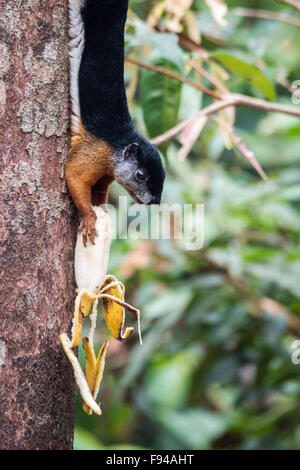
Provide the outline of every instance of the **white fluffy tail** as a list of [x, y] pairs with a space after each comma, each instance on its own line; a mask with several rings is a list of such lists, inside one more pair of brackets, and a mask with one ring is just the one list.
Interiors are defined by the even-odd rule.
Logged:
[[70, 39], [69, 46], [70, 68], [70, 90], [72, 105], [72, 114], [71, 123], [72, 131], [75, 132], [78, 130], [81, 118], [80, 115], [79, 90], [79, 86], [78, 82], [80, 65], [84, 47], [85, 34], [83, 20], [82, 22], [81, 10], [84, 6], [85, 0], [69, 0], [69, 33]]

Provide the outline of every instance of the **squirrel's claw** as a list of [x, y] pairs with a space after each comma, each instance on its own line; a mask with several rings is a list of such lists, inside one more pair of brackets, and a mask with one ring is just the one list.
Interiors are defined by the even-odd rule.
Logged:
[[96, 217], [95, 213], [92, 213], [88, 215], [83, 217], [80, 226], [78, 230], [79, 233], [82, 233], [83, 237], [83, 243], [86, 248], [88, 239], [88, 237], [92, 244], [95, 244], [95, 238], [97, 234], [95, 227]]

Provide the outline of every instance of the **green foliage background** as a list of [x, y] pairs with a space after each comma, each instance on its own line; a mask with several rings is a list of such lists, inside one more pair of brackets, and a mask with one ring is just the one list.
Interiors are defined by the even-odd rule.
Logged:
[[[300, 164], [300, 119], [281, 114], [268, 114], [252, 109], [238, 109], [235, 123], [236, 133], [253, 152], [269, 177], [267, 181], [262, 180], [241, 154], [226, 146], [216, 124], [209, 121], [186, 161], [181, 163], [177, 158], [180, 145], [176, 138], [162, 147], [167, 174], [163, 201], [169, 203], [205, 203], [205, 248], [199, 251], [185, 251], [177, 240], [159, 240], [150, 245], [141, 240], [114, 240], [112, 247], [110, 271], [127, 284], [127, 301], [141, 309], [144, 346], [140, 346], [136, 335], [126, 344], [111, 343], [100, 393], [103, 416], [88, 417], [83, 412], [79, 398], [76, 417], [75, 449], [221, 449], [300, 449], [300, 365], [293, 365], [291, 358], [294, 337], [290, 332], [284, 319], [269, 312], [266, 303], [261, 306], [260, 299], [272, 299], [300, 318]], [[277, 82], [300, 80], [300, 28], [280, 22], [239, 17], [229, 12], [227, 26], [223, 29], [215, 23], [204, 0], [195, 0], [189, 12], [201, 31], [201, 42], [219, 66], [228, 71], [226, 86], [232, 91], [292, 105], [290, 92]], [[150, 71], [140, 68], [137, 89], [130, 101], [130, 107], [138, 128], [149, 137], [159, 135], [212, 101], [192, 88]], [[127, 52], [145, 61], [161, 65], [194, 80], [199, 79], [187, 68], [188, 52], [179, 47], [176, 34], [151, 32], [145, 22], [150, 10], [157, 1], [132, 0], [127, 40]], [[255, 1], [227, 1], [228, 7], [262, 8], [300, 17], [296, 10], [271, 0]], [[126, 69], [126, 81], [130, 84], [134, 68], [130, 64]], [[99, 345], [108, 331], [102, 321], [100, 327]], [[113, 186], [112, 201], [123, 192], [118, 186]]]

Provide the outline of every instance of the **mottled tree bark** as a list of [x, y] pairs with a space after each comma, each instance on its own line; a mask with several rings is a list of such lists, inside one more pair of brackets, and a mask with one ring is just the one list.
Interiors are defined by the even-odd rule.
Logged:
[[69, 128], [67, 0], [0, 0], [0, 212], [0, 449], [72, 449], [75, 394], [72, 370], [60, 344], [59, 334], [69, 330], [74, 301], [73, 255], [76, 222], [72, 205], [64, 181], [64, 165], [69, 142]]

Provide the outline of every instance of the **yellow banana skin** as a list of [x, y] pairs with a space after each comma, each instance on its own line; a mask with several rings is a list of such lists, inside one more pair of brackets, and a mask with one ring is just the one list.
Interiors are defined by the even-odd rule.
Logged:
[[[96, 402], [97, 397], [103, 376], [108, 345], [108, 341], [104, 341], [96, 359], [93, 342], [98, 309], [98, 302], [102, 299], [104, 319], [113, 337], [120, 341], [126, 341], [133, 332], [134, 327], [128, 327], [123, 331], [125, 320], [125, 311], [129, 310], [136, 315], [138, 322], [138, 328], [141, 345], [140, 314], [139, 310], [125, 302], [125, 286], [112, 275], [106, 275], [108, 263], [112, 232], [110, 218], [100, 207], [94, 207], [97, 218], [96, 225], [97, 236], [95, 238], [95, 244], [88, 243], [87, 247], [84, 247], [82, 234], [78, 234], [75, 255], [75, 276], [78, 289], [75, 304], [71, 341], [65, 333], [60, 336], [62, 345], [73, 367], [75, 380], [83, 400], [83, 409], [90, 416], [93, 412], [102, 415], [100, 407]], [[73, 350], [72, 349], [80, 345], [81, 339], [85, 355], [85, 375]], [[90, 316], [91, 325], [88, 337], [82, 337], [82, 320]]]
[[101, 415], [102, 413], [99, 405], [95, 401], [88, 385], [85, 377], [78, 360], [71, 348], [70, 340], [66, 334], [62, 334], [60, 338], [61, 338], [61, 342], [64, 349], [67, 355], [67, 356], [71, 363], [73, 368], [75, 380], [78, 386], [81, 395], [85, 405], [96, 414]]
[[[88, 337], [83, 337], [82, 342], [83, 348], [85, 352], [86, 364], [86, 380], [90, 390], [95, 401], [97, 396], [102, 379], [105, 365], [105, 361], [106, 353], [108, 347], [108, 343], [109, 342], [105, 341], [100, 350], [97, 359], [96, 359], [93, 347]], [[84, 411], [88, 414], [92, 414], [92, 409], [88, 407], [86, 403], [84, 403], [83, 406]]]

